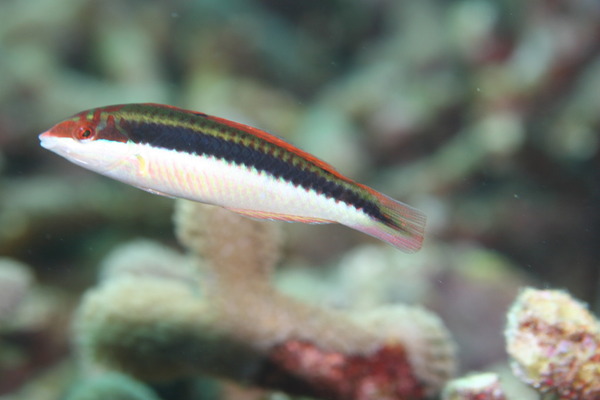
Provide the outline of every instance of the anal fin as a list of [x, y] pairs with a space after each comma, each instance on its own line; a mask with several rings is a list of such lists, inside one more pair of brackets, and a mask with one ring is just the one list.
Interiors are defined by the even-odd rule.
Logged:
[[275, 220], [289, 222], [300, 222], [310, 224], [320, 224], [333, 223], [334, 221], [319, 218], [300, 216], [285, 214], [262, 211], [245, 209], [241, 209], [225, 207], [227, 209], [231, 211], [245, 216], [253, 219], [264, 220]]

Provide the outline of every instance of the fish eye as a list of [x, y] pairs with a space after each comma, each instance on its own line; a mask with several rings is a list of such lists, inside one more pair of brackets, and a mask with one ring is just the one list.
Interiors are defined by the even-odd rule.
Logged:
[[93, 132], [91, 128], [87, 126], [83, 126], [85, 127], [80, 127], [77, 132], [77, 139], [82, 140], [86, 140], [93, 139]]

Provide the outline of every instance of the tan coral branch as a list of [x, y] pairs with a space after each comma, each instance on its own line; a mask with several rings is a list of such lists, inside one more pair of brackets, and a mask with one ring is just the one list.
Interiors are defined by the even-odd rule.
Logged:
[[333, 399], [419, 399], [435, 394], [453, 373], [455, 366], [454, 348], [448, 333], [437, 317], [421, 309], [398, 306], [358, 313], [336, 311], [308, 304], [281, 294], [271, 285], [271, 274], [280, 254], [280, 233], [273, 224], [248, 219], [220, 208], [179, 201], [175, 217], [178, 239], [191, 251], [195, 272], [187, 282], [181, 279], [189, 274], [187, 269], [168, 275], [155, 261], [177, 260], [176, 256], [161, 252], [162, 256], [144, 262], [151, 266], [152, 274], [140, 273], [140, 268], [116, 268], [128, 272], [121, 275], [113, 274], [98, 288], [87, 294], [77, 318], [79, 343], [88, 359], [148, 380], [170, 379], [202, 372], [295, 393]]

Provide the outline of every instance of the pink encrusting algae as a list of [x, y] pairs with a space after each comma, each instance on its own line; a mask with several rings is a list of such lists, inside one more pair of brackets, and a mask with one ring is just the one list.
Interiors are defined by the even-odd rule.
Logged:
[[540, 392], [556, 395], [561, 399], [571, 399], [600, 400], [600, 323], [586, 308], [584, 304], [577, 301], [564, 292], [556, 290], [537, 290], [528, 287], [519, 296], [509, 312], [507, 328], [505, 333], [508, 351], [513, 360], [513, 370], [517, 376]]

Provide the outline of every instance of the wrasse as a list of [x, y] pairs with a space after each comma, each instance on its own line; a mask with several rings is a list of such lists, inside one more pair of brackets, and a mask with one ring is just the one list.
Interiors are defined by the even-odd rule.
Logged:
[[87, 110], [61, 122], [39, 136], [42, 146], [83, 167], [155, 194], [181, 198], [220, 206], [253, 218], [313, 223], [339, 223], [380, 239], [408, 252], [417, 251], [422, 245], [425, 217], [421, 212], [342, 175], [327, 163], [273, 135], [256, 128], [202, 113], [159, 104], [125, 104]]

